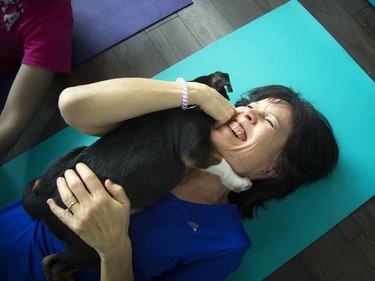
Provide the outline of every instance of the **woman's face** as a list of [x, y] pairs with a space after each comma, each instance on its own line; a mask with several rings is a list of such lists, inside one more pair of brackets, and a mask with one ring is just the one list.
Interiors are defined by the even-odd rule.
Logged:
[[228, 161], [237, 174], [252, 179], [258, 179], [277, 176], [277, 163], [276, 159], [278, 155], [283, 149], [293, 128], [292, 119], [292, 109], [290, 105], [283, 101], [272, 99], [266, 99], [251, 103], [247, 106], [237, 107], [237, 112], [228, 123], [212, 131], [212, 140], [219, 153]]

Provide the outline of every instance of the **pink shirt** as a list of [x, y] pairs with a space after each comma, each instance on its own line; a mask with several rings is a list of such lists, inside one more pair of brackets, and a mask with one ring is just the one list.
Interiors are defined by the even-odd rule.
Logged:
[[24, 64], [46, 68], [56, 72], [69, 73], [71, 70], [71, 42], [73, 21], [71, 4], [71, 0], [0, 0], [0, 33], [0, 74], [9, 70], [20, 60]]

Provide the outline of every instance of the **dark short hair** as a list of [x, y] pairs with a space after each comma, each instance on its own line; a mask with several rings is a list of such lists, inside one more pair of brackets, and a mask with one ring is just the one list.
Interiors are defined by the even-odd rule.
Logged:
[[299, 94], [295, 92], [290, 88], [279, 85], [272, 85], [253, 89], [248, 93], [248, 97], [242, 99], [236, 103], [236, 106], [244, 106], [250, 103], [268, 98], [287, 102], [292, 108], [293, 128], [291, 133], [283, 150], [278, 156], [277, 160], [279, 164], [279, 173], [277, 178], [270, 178], [258, 180], [253, 180], [253, 184], [252, 188], [244, 192], [238, 193], [230, 192], [229, 197], [229, 201], [236, 204], [243, 217], [252, 218], [256, 207], [263, 206], [265, 202], [269, 200], [282, 198], [296, 190], [300, 186], [312, 183], [329, 175], [337, 164], [339, 153], [338, 146], [331, 127], [327, 120], [312, 104], [301, 98]]

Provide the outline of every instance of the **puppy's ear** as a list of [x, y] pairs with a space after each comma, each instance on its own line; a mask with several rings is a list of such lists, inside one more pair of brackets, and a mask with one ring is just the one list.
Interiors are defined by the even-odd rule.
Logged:
[[229, 100], [229, 98], [227, 94], [227, 90], [229, 92], [233, 92], [233, 90], [230, 81], [229, 74], [218, 71], [210, 75], [210, 77], [211, 87], [212, 87], [216, 90], [224, 97]]
[[225, 85], [222, 85], [227, 87], [227, 91], [229, 92], [233, 92], [233, 91], [230, 80], [229, 74], [221, 72], [219, 72], [221, 76], [222, 83]]
[[229, 100], [229, 98], [227, 94], [227, 90], [229, 92], [233, 92], [232, 86], [230, 82], [229, 74], [218, 71], [214, 73], [206, 76], [202, 76], [198, 77], [195, 79], [193, 81], [205, 84], [213, 88], [219, 92], [223, 97]]

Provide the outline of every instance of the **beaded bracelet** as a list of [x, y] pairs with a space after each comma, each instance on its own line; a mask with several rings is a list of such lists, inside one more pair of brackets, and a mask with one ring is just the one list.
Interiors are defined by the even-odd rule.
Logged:
[[181, 106], [182, 110], [186, 110], [188, 106], [188, 89], [186, 81], [182, 78], [180, 77], [175, 81], [181, 83], [182, 87], [182, 104]]

